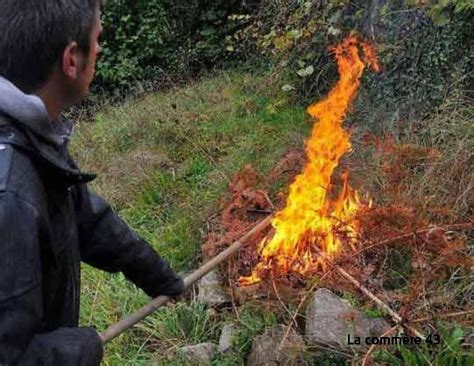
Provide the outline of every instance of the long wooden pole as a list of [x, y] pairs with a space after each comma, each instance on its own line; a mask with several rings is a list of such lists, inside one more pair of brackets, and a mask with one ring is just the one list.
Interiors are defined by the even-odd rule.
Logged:
[[[194, 272], [186, 277], [184, 281], [186, 289], [193, 284], [220, 264], [238, 252], [243, 247], [244, 243], [251, 239], [255, 235], [264, 230], [270, 225], [272, 218], [271, 214], [270, 216], [263, 220], [241, 238], [215, 257], [210, 260]], [[129, 329], [170, 301], [172, 299], [167, 296], [159, 296], [138, 310], [134, 313], [114, 324], [99, 335], [104, 344], [115, 338], [125, 331]]]

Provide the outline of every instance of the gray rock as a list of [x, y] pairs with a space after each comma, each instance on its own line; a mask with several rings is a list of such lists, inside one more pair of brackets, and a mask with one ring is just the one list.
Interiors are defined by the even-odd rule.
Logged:
[[301, 353], [305, 346], [303, 339], [292, 329], [289, 333], [280, 349], [280, 345], [286, 334], [288, 329], [289, 328], [281, 325], [269, 329], [262, 335], [256, 337], [253, 341], [251, 351], [246, 364], [248, 366], [276, 366], [281, 365], [290, 366], [305, 365]]
[[213, 343], [207, 342], [209, 343], [203, 343], [189, 346], [185, 346], [179, 349], [178, 352], [180, 356], [184, 358], [184, 360], [192, 364], [203, 365], [210, 365], [214, 354], [218, 346]]
[[222, 329], [221, 335], [219, 341], [218, 351], [221, 353], [224, 353], [228, 351], [232, 347], [232, 343], [237, 332], [237, 330], [233, 324], [225, 324]]
[[348, 301], [342, 299], [327, 289], [322, 288], [317, 290], [313, 295], [309, 304], [306, 310], [306, 326], [305, 333], [308, 343], [324, 345], [346, 350], [356, 346], [349, 345], [348, 339], [349, 335], [353, 344], [357, 336], [361, 339], [361, 346], [365, 346], [364, 338], [372, 336], [380, 336], [391, 327], [381, 318], [374, 319], [368, 317], [363, 313], [353, 308]]
[[217, 307], [231, 302], [230, 298], [224, 290], [221, 283], [217, 270], [214, 270], [206, 275], [199, 281], [198, 286], [198, 296], [197, 301], [208, 306], [213, 307]]

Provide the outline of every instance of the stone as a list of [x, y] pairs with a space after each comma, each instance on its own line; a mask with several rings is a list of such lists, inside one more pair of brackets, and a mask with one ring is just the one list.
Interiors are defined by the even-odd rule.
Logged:
[[184, 358], [184, 360], [192, 364], [203, 365], [211, 365], [213, 356], [216, 351], [217, 347], [214, 343], [209, 342], [193, 345], [181, 347], [178, 351], [179, 355]]
[[[305, 333], [306, 339], [309, 344], [317, 344], [332, 347], [343, 350], [365, 346], [365, 337], [380, 336], [390, 328], [389, 324], [381, 318], [370, 318], [360, 311], [351, 306], [349, 302], [336, 295], [328, 289], [321, 288], [314, 293], [306, 310], [306, 324]], [[357, 336], [361, 340], [360, 345], [354, 343]]]
[[221, 281], [217, 270], [213, 270], [201, 279], [198, 284], [198, 296], [197, 301], [208, 306], [213, 307], [218, 307], [227, 304], [231, 302], [230, 298], [221, 285]]
[[251, 351], [246, 364], [248, 366], [276, 366], [281, 365], [290, 366], [305, 365], [302, 355], [305, 345], [301, 336], [296, 333], [293, 329], [290, 330], [281, 348], [280, 345], [288, 330], [288, 327], [281, 325], [269, 329], [262, 335], [255, 337], [252, 344]]
[[221, 334], [219, 341], [218, 350], [220, 353], [224, 353], [231, 349], [232, 348], [232, 344], [236, 335], [237, 331], [236, 327], [232, 324], [225, 324], [222, 329]]

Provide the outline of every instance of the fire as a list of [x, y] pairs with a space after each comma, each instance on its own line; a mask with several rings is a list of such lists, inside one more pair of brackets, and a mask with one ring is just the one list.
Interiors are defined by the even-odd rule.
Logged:
[[[317, 121], [306, 144], [308, 161], [302, 173], [297, 176], [290, 189], [285, 208], [276, 214], [272, 222], [275, 232], [272, 238], [264, 240], [259, 245], [261, 259], [249, 277], [241, 278], [240, 283], [244, 285], [258, 282], [264, 274], [270, 271], [276, 275], [283, 275], [292, 272], [304, 275], [315, 271], [324, 264], [320, 256], [333, 257], [339, 253], [344, 242], [354, 247], [357, 240], [358, 226], [356, 215], [362, 204], [356, 191], [348, 183], [348, 171], [342, 174], [343, 186], [337, 198], [333, 199], [329, 196], [331, 185], [331, 178], [342, 156], [351, 149], [350, 135], [343, 127], [344, 117], [356, 94], [360, 84], [360, 79], [367, 65], [378, 72], [379, 68], [373, 47], [352, 35], [331, 49], [337, 61], [340, 78], [324, 100], [309, 106], [307, 113]], [[359, 45], [363, 52], [361, 59]]]

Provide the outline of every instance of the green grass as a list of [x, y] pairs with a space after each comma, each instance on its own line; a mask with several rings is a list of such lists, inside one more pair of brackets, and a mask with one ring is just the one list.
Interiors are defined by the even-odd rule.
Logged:
[[223, 355], [217, 355], [214, 360], [213, 365], [218, 366], [225, 366], [244, 365], [245, 356], [250, 350], [254, 338], [265, 330], [265, 328], [275, 326], [278, 322], [277, 316], [272, 312], [261, 308], [250, 303], [245, 306], [241, 310], [238, 320], [234, 320], [236, 323], [236, 334], [233, 340], [233, 348], [227, 353]]
[[[465, 347], [463, 347], [463, 337], [466, 335], [462, 328], [456, 327], [449, 330], [440, 324], [438, 328], [440, 331], [440, 340], [439, 344], [428, 344], [428, 342], [424, 342], [419, 346], [398, 346], [395, 352], [390, 352], [386, 350], [377, 352], [375, 359], [380, 362], [384, 362], [396, 366], [422, 366], [426, 365], [447, 366], [457, 366], [470, 365], [474, 364], [474, 355]], [[437, 340], [432, 342], [437, 343]]]
[[[289, 106], [283, 94], [262, 77], [234, 74], [222, 74], [185, 88], [149, 95], [116, 108], [109, 108], [97, 114], [92, 121], [80, 121], [73, 144], [73, 151], [83, 170], [97, 172], [99, 176], [92, 186], [101, 195], [105, 197], [126, 221], [179, 271], [188, 270], [199, 266], [200, 246], [205, 240], [207, 219], [219, 209], [219, 200], [226, 191], [231, 177], [246, 164], [250, 163], [264, 176], [289, 149], [301, 147], [308, 130], [305, 112], [302, 108]], [[107, 346], [105, 365], [137, 365], [160, 361], [161, 356], [153, 353], [172, 353], [177, 346], [216, 339], [215, 319], [196, 305], [183, 305], [164, 310], [151, 317], [137, 328], [124, 334]], [[138, 308], [148, 300], [143, 293], [125, 280], [123, 276], [103, 273], [85, 265], [83, 271], [82, 304], [81, 323], [93, 324], [102, 329]], [[243, 324], [247, 340], [239, 347], [248, 349], [251, 325]]]

